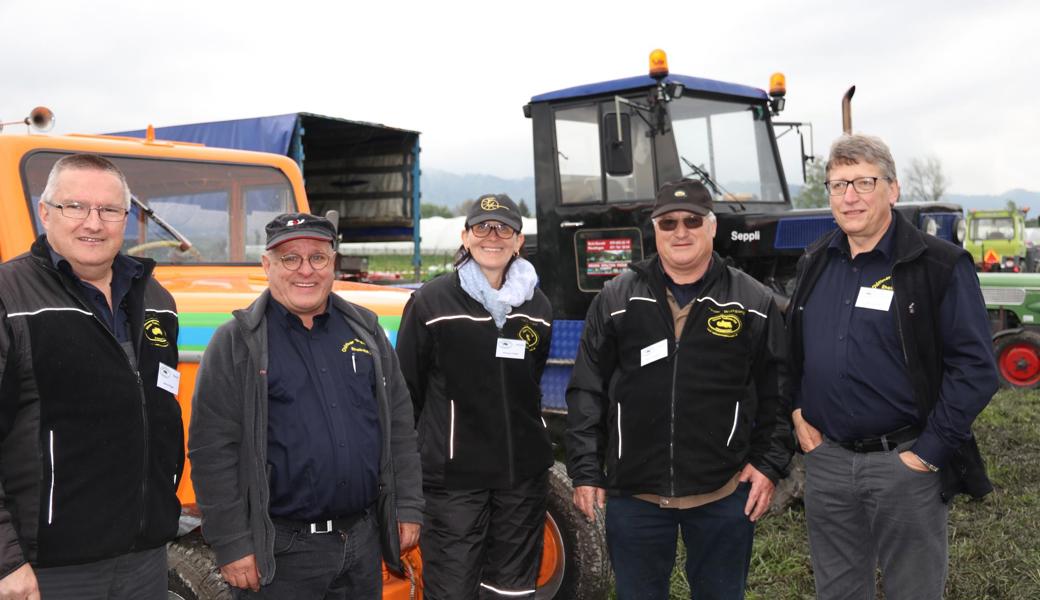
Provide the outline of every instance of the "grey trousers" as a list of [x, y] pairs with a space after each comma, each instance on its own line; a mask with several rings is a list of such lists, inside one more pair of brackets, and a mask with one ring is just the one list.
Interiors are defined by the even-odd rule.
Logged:
[[126, 554], [110, 559], [79, 565], [34, 569], [43, 600], [166, 600], [168, 579], [166, 546], [159, 548]]
[[940, 500], [940, 476], [936, 473], [919, 473], [905, 467], [898, 454], [914, 444], [909, 442], [890, 452], [854, 453], [825, 438], [821, 445], [805, 456], [806, 477], [805, 506], [812, 562], [818, 600], [873, 600], [875, 596], [875, 570], [880, 567], [886, 600], [941, 600], [947, 575], [948, 555], [947, 524], [948, 506]]

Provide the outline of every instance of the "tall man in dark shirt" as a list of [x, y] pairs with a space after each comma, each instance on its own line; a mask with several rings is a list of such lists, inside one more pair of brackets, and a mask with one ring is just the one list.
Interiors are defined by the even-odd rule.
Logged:
[[104, 598], [111, 600], [161, 600], [166, 598], [166, 544], [176, 536], [180, 507], [176, 492], [183, 466], [183, 433], [178, 402], [177, 313], [173, 298], [153, 277], [154, 261], [121, 254], [131, 196], [127, 181], [116, 165], [99, 155], [68, 155], [55, 162], [37, 207], [44, 231], [28, 252], [0, 266], [0, 599], [49, 600]]
[[891, 207], [900, 197], [894, 162], [886, 145], [874, 136], [848, 135], [834, 142], [826, 170], [831, 209], [839, 228], [810, 246], [799, 264], [798, 282], [788, 312], [795, 389], [793, 419], [799, 443], [806, 454], [806, 512], [817, 593], [819, 599], [874, 598], [876, 566], [882, 570], [886, 599], [941, 599], [947, 571], [947, 501], [962, 490], [978, 497], [991, 490], [970, 426], [997, 388], [986, 310], [970, 255], [958, 247], [921, 232]]
[[392, 565], [399, 560], [400, 550], [416, 545], [422, 516], [421, 481], [410, 398], [395, 356], [375, 315], [332, 294], [335, 229], [328, 220], [308, 214], [284, 214], [267, 225], [267, 251], [261, 258], [270, 283], [269, 290], [217, 331], [202, 360], [190, 427], [189, 450], [193, 465], [192, 476], [203, 518], [203, 533], [215, 551], [223, 577], [249, 597], [312, 599], [379, 599], [382, 585], [380, 554]]

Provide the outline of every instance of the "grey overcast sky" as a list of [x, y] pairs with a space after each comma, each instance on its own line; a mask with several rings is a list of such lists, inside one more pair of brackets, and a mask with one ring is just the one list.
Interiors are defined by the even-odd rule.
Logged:
[[[817, 155], [840, 133], [840, 97], [851, 83], [857, 86], [853, 113], [855, 130], [882, 136], [892, 146], [901, 174], [913, 157], [939, 157], [956, 193], [1000, 193], [1013, 188], [1040, 190], [1040, 51], [1037, 43], [1040, 3], [1028, 0], [995, 2], [948, 0], [845, 2], [830, 0], [791, 0], [784, 2], [614, 1], [437, 2], [206, 1], [0, 0], [0, 118], [14, 120], [39, 103], [51, 107], [59, 117], [54, 133], [99, 132], [305, 111], [422, 131], [423, 167], [517, 178], [532, 174], [530, 124], [520, 110], [532, 95], [574, 85], [643, 74], [652, 48], [666, 49], [672, 72], [765, 87], [772, 71], [785, 72], [789, 88], [784, 119], [813, 122]], [[796, 171], [794, 146], [784, 152], [789, 174]]]

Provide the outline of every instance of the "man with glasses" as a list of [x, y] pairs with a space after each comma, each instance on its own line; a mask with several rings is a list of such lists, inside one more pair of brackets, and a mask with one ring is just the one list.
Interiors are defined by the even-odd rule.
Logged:
[[131, 196], [125, 177], [111, 161], [96, 155], [69, 155], [55, 162], [37, 207], [44, 232], [27, 253], [0, 266], [0, 536], [0, 598], [37, 599], [109, 598], [162, 600], [166, 597], [167, 565], [165, 544], [177, 535], [180, 507], [176, 494], [184, 462], [182, 425], [175, 395], [178, 391], [177, 314], [173, 298], [152, 276], [154, 261], [120, 254]]
[[679, 529], [687, 549], [686, 572], [693, 598], [742, 599], [751, 555], [754, 524], [768, 509], [776, 481], [784, 475], [792, 453], [788, 403], [782, 394], [786, 342], [782, 317], [769, 291], [745, 273], [726, 265], [713, 248], [716, 223], [711, 195], [701, 182], [686, 179], [665, 185], [658, 193], [652, 217], [658, 255], [639, 263], [606, 284], [589, 309], [568, 392], [567, 468], [575, 486], [574, 503], [591, 521], [606, 503], [606, 532], [619, 598], [667, 598]]
[[875, 595], [875, 570], [880, 566], [886, 599], [941, 599], [947, 571], [947, 512], [949, 500], [960, 491], [979, 497], [991, 490], [970, 424], [989, 401], [997, 385], [986, 310], [970, 255], [964, 249], [921, 232], [892, 208], [900, 195], [895, 165], [888, 147], [877, 137], [847, 134], [833, 144], [826, 170], [831, 209], [838, 227], [810, 246], [799, 263], [798, 279], [788, 312], [793, 386], [793, 421], [806, 466], [805, 506], [817, 594], [820, 599], [871, 598]]
[[200, 366], [188, 442], [204, 537], [214, 550], [222, 576], [242, 597], [280, 599], [379, 599], [382, 593], [381, 556], [400, 571], [400, 552], [417, 544], [422, 515], [421, 479], [411, 401], [395, 355], [375, 314], [332, 293], [337, 232], [329, 220], [309, 214], [281, 214], [267, 225], [267, 246], [261, 262], [269, 280], [269, 289], [215, 332]]

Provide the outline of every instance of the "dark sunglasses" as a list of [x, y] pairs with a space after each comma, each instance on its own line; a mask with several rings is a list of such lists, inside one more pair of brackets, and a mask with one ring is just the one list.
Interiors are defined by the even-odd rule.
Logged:
[[[670, 218], [659, 218], [652, 220], [662, 232], [670, 232], [677, 229], [680, 219], [668, 217]], [[690, 215], [682, 217], [681, 221], [687, 230], [692, 230], [700, 228], [704, 222], [704, 217], [699, 215]]]

